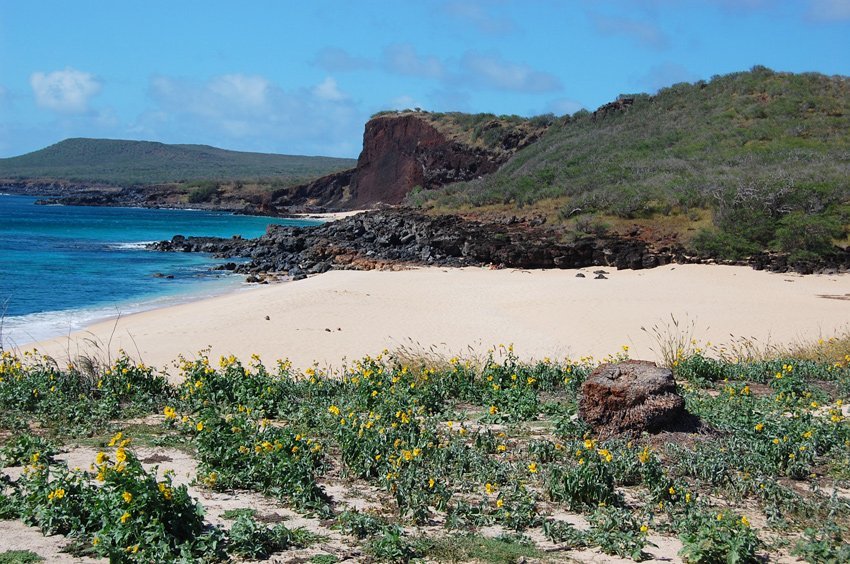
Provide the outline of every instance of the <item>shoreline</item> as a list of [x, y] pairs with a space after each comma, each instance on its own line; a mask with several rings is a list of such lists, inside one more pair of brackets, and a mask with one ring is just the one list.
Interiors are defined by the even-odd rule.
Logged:
[[[64, 362], [72, 350], [75, 354], [114, 355], [119, 348], [148, 365], [167, 370], [180, 355], [193, 359], [204, 349], [212, 359], [232, 354], [246, 363], [256, 353], [268, 364], [287, 357], [300, 371], [313, 366], [336, 369], [367, 355], [376, 355], [385, 349], [441, 356], [484, 356], [491, 347], [511, 344], [521, 360], [589, 356], [600, 358], [629, 348], [630, 357], [659, 360], [659, 345], [651, 335], [653, 329], [669, 337], [674, 330], [671, 321], [679, 323], [679, 334], [690, 331], [701, 346], [721, 346], [732, 339], [751, 339], [762, 347], [827, 337], [847, 329], [850, 312], [850, 275], [808, 275], [774, 274], [743, 267], [708, 265], [670, 265], [648, 270], [583, 269], [526, 271], [477, 268], [420, 268], [398, 271], [332, 271], [297, 282], [258, 287], [250, 292], [234, 292], [99, 322], [63, 338], [48, 339], [27, 345]], [[605, 280], [593, 279], [596, 270], [609, 272]]]
[[[4, 318], [1, 346], [25, 349], [39, 342], [65, 338], [70, 334], [79, 333], [94, 325], [111, 322], [136, 314], [150, 312], [249, 290], [260, 286], [246, 283], [244, 275], [225, 273], [216, 279], [198, 283], [196, 289], [183, 288], [173, 293], [153, 294], [128, 300], [124, 302], [111, 304], [105, 303], [66, 309], [32, 313]], [[34, 330], [20, 330], [34, 325], [38, 328]], [[24, 332], [26, 341], [19, 339]]]

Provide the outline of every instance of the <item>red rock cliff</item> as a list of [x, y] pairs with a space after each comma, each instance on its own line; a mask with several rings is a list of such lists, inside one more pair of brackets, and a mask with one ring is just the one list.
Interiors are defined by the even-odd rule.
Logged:
[[486, 146], [471, 143], [469, 134], [440, 127], [440, 114], [406, 113], [380, 115], [370, 120], [365, 127], [363, 146], [356, 168], [324, 177], [310, 183], [275, 194], [275, 206], [301, 206], [346, 209], [369, 208], [381, 203], [393, 205], [401, 203], [415, 186], [431, 189], [453, 182], [469, 180], [494, 171], [516, 151], [537, 139], [541, 130], [525, 126], [504, 127], [498, 119], [483, 122], [479, 130], [497, 141], [496, 145]]

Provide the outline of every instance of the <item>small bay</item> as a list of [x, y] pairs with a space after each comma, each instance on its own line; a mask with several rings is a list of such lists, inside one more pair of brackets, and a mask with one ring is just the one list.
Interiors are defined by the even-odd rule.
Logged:
[[143, 243], [171, 238], [174, 234], [253, 238], [263, 234], [268, 224], [311, 225], [316, 221], [235, 215], [221, 212], [135, 208], [58, 206], [35, 205], [35, 197], [0, 194], [0, 314], [2, 318], [2, 345], [7, 348], [77, 330], [96, 320], [135, 312], [222, 293], [240, 286], [243, 278], [211, 269], [218, 263], [212, 257], [194, 254], [166, 253], [146, 250]]

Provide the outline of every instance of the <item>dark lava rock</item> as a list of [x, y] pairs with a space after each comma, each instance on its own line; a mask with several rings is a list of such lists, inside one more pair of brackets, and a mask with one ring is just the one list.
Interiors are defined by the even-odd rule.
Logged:
[[659, 367], [649, 361], [632, 360], [617, 364], [604, 364], [595, 369], [583, 384], [579, 400], [579, 416], [592, 427], [595, 433], [602, 439], [619, 435], [636, 436], [643, 432], [657, 432], [681, 427], [681, 422], [689, 417], [684, 408], [684, 400], [677, 392], [672, 372], [668, 369]]

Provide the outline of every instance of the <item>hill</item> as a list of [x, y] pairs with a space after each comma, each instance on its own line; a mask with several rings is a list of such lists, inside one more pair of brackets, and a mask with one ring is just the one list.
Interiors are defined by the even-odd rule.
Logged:
[[767, 247], [799, 254], [826, 252], [836, 241], [845, 244], [850, 214], [850, 77], [780, 73], [756, 66], [750, 71], [721, 76], [691, 84], [676, 84], [653, 95], [625, 95], [593, 112], [584, 111], [556, 120], [536, 142], [521, 149], [493, 174], [416, 193], [407, 199], [415, 205], [439, 211], [514, 211], [519, 208], [544, 215], [574, 232], [594, 232], [638, 226], [665, 230], [703, 252], [732, 259]]
[[19, 181], [34, 179], [118, 185], [142, 185], [209, 180], [222, 181], [272, 178], [290, 184], [351, 167], [356, 163], [353, 159], [271, 154], [231, 151], [204, 145], [170, 145], [156, 142], [75, 138], [65, 140], [40, 150], [16, 157], [0, 159], [0, 178]]

